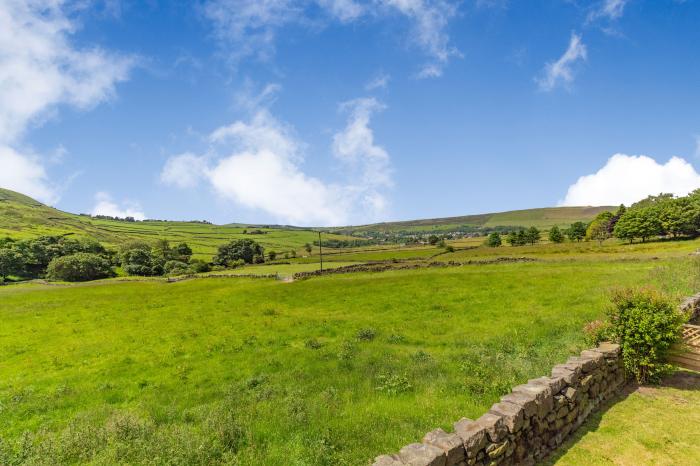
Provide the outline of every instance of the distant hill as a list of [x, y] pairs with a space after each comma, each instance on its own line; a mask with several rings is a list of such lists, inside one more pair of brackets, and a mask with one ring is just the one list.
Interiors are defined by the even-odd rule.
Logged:
[[452, 217], [426, 219], [380, 223], [358, 226], [352, 226], [332, 229], [333, 231], [348, 234], [359, 234], [372, 231], [387, 232], [410, 231], [446, 231], [458, 229], [462, 227], [528, 227], [535, 226], [542, 229], [548, 229], [555, 225], [562, 227], [566, 227], [575, 222], [580, 221], [588, 222], [601, 212], [605, 210], [614, 210], [618, 207], [606, 206], [595, 207], [587, 206], [585, 207], [562, 207], [540, 208]]
[[[272, 225], [254, 226], [243, 224], [216, 225], [194, 222], [148, 220], [140, 222], [132, 222], [97, 219], [84, 215], [70, 214], [45, 205], [29, 197], [16, 192], [0, 188], [0, 236], [19, 238], [64, 234], [91, 237], [107, 244], [116, 245], [130, 239], [148, 239], [165, 238], [172, 242], [185, 241], [191, 244], [196, 253], [204, 257], [212, 255], [219, 244], [234, 238], [254, 237], [243, 232], [255, 227], [254, 239], [269, 249], [280, 251], [300, 248], [306, 243], [312, 243], [318, 236], [310, 229], [288, 226]], [[347, 235], [359, 235], [372, 231], [392, 232], [405, 231], [448, 231], [466, 227], [495, 227], [499, 226], [522, 227], [536, 226], [545, 230], [555, 225], [564, 227], [576, 221], [590, 221], [598, 212], [615, 207], [555, 207], [453, 217], [392, 222], [337, 228], [326, 228], [327, 233], [324, 239], [350, 239]]]

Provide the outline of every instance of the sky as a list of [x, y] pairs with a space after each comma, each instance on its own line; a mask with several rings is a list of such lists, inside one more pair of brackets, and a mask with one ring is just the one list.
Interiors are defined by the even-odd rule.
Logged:
[[459, 215], [559, 205], [618, 205], [661, 192], [683, 195], [700, 187], [700, 55], [700, 0], [198, 0], [0, 0], [0, 187], [16, 190], [68, 212], [180, 220], [204, 219], [218, 223], [270, 223], [322, 226]]

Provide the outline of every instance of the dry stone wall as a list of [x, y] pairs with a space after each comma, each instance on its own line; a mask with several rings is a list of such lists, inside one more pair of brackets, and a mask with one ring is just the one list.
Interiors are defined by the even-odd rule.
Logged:
[[533, 465], [559, 446], [570, 433], [577, 429], [596, 408], [605, 400], [616, 394], [625, 385], [625, 376], [619, 345], [606, 343], [594, 349], [583, 351], [580, 356], [572, 357], [565, 363], [554, 367], [551, 376], [530, 380], [527, 384], [516, 386], [486, 413], [476, 420], [462, 418], [454, 424], [454, 433], [448, 433], [439, 428], [426, 434], [421, 443], [408, 444], [396, 454], [378, 456], [374, 461], [373, 466], [408, 466]]

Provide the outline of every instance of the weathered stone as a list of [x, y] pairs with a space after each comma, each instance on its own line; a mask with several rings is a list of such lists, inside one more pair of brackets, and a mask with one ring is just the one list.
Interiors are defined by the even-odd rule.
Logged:
[[593, 350], [585, 350], [581, 352], [581, 357], [584, 358], [593, 359], [595, 362], [595, 367], [598, 368], [602, 367], [605, 363], [605, 357], [601, 352]]
[[559, 393], [566, 384], [566, 383], [563, 377], [546, 377], [544, 376], [539, 378], [530, 380], [529, 379], [528, 384], [538, 384], [548, 386], [551, 390], [553, 394]]
[[552, 408], [553, 404], [553, 394], [550, 387], [546, 385], [536, 384], [537, 383], [532, 384], [528, 383], [528, 384], [514, 387], [512, 391], [516, 393], [522, 393], [534, 396], [538, 407], [538, 416], [543, 419]]
[[514, 404], [519, 406], [523, 408], [526, 417], [531, 417], [537, 413], [537, 406], [535, 398], [535, 395], [527, 393], [518, 392], [514, 392], [502, 397], [500, 401]]
[[508, 446], [508, 442], [507, 440], [501, 443], [496, 443], [489, 445], [486, 451], [487, 455], [492, 459], [498, 458], [504, 455]]
[[483, 426], [474, 421], [464, 418], [463, 418], [454, 424], [454, 428], [455, 432], [461, 439], [468, 458], [474, 457], [481, 450], [485, 447], [488, 441], [486, 431]]
[[466, 458], [466, 454], [464, 445], [460, 436], [456, 434], [450, 434], [439, 428], [426, 434], [423, 439], [423, 443], [432, 445], [442, 449], [445, 453], [447, 466], [456, 466], [463, 460]]
[[593, 379], [592, 375], [587, 375], [580, 380], [580, 384], [581, 388], [585, 391], [589, 388], [591, 384]]
[[406, 446], [401, 449], [399, 453], [399, 457], [405, 466], [446, 466], [446, 455], [442, 449], [434, 446], [422, 443], [415, 443]]
[[569, 410], [568, 406], [564, 405], [565, 406], [561, 406], [557, 412], [557, 418], [562, 418], [566, 416], [569, 412]]
[[567, 361], [567, 363], [572, 363], [580, 365], [582, 373], [588, 373], [596, 368], [596, 361], [590, 358], [577, 357], [573, 356], [575, 357], [570, 357]]
[[479, 418], [476, 422], [485, 430], [491, 442], [497, 443], [503, 440], [507, 434], [508, 431], [501, 416], [490, 413], [486, 413]]
[[524, 417], [524, 409], [516, 404], [502, 402], [500, 403], [495, 403], [488, 412], [502, 417], [504, 424], [510, 433], [515, 434], [522, 428]]
[[373, 466], [403, 466], [404, 464], [397, 455], [382, 455], [377, 457], [376, 457], [372, 465]]

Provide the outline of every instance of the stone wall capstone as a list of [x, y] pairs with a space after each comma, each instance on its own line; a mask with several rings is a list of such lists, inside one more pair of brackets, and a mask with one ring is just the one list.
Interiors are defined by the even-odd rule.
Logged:
[[402, 448], [397, 454], [381, 455], [374, 460], [373, 466], [440, 466], [533, 465], [559, 446], [570, 433], [577, 429], [602, 402], [614, 395], [625, 385], [625, 374], [619, 344], [603, 343], [598, 348], [583, 351], [580, 356], [571, 357], [566, 363], [555, 366], [550, 376], [537, 378], [515, 387], [486, 413], [476, 420], [462, 418], [454, 424], [454, 433], [449, 433], [439, 428], [426, 434], [421, 443], [413, 443]]

